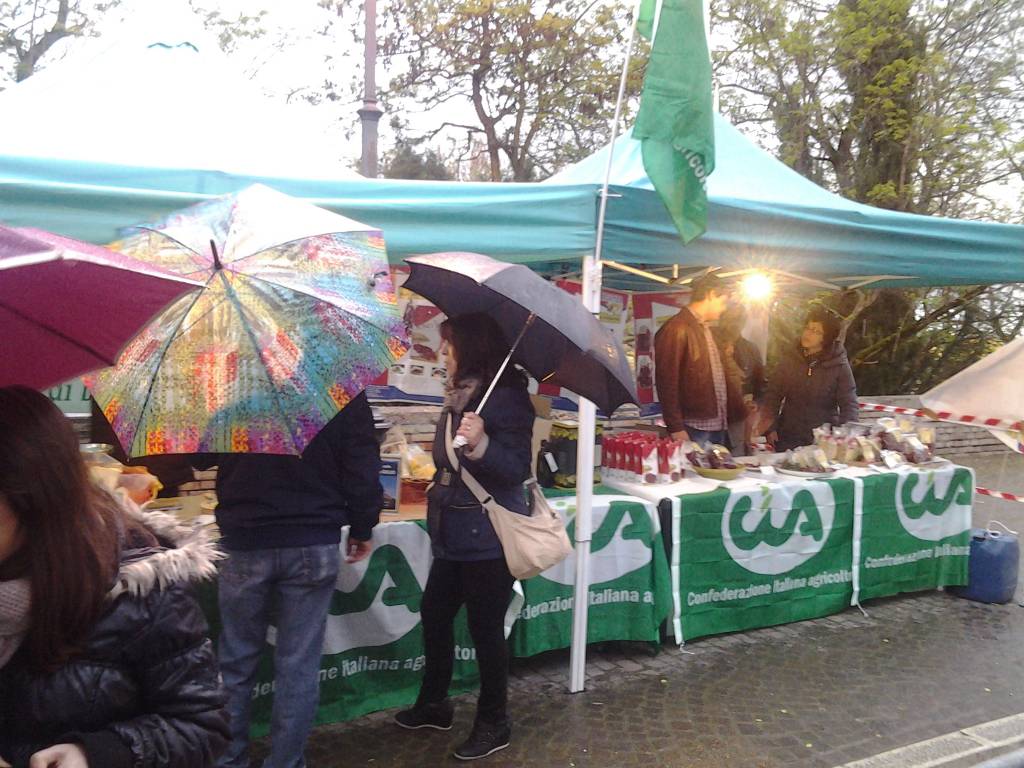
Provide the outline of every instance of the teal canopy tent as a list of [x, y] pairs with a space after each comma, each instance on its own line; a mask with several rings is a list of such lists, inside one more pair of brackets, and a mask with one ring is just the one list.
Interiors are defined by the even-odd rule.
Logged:
[[[158, 217], [209, 196], [230, 193], [257, 181], [384, 230], [392, 260], [429, 252], [467, 250], [529, 265], [548, 274], [578, 270], [581, 256], [594, 250], [598, 195], [604, 173], [607, 148], [539, 184], [433, 182], [363, 179], [330, 157], [338, 153], [308, 131], [306, 114], [266, 103], [247, 81], [237, 82], [217, 50], [191, 42], [195, 38], [161, 31], [160, 37], [133, 37], [86, 62], [64, 62], [0, 93], [0, 113], [13, 116], [0, 135], [0, 220], [11, 226], [35, 226], [99, 244], [115, 239], [122, 228]], [[639, 143], [626, 135], [616, 144], [603, 259], [670, 275], [672, 268], [772, 269], [835, 285], [992, 283], [1024, 281], [1024, 227], [894, 213], [855, 203], [815, 186], [748, 140], [722, 117], [716, 119], [717, 168], [710, 177], [708, 231], [684, 247], [642, 167]], [[606, 284], [656, 288], [655, 283], [606, 270]]]
[[594, 193], [592, 184], [562, 189], [541, 185], [436, 183], [363, 179], [340, 160], [337, 146], [310, 125], [310, 115], [304, 107], [270, 102], [194, 26], [194, 17], [172, 16], [147, 31], [109, 43], [99, 53], [57, 63], [0, 93], [0, 114], [10, 117], [0, 134], [0, 220], [15, 226], [34, 225], [101, 244], [115, 239], [123, 227], [157, 218], [209, 196], [233, 193], [257, 181], [385, 229], [391, 258], [447, 250], [483, 251], [502, 260], [579, 263], [580, 256], [593, 248]]
[[399, 181], [395, 180], [325, 180], [144, 167], [120, 166], [0, 155], [0, 220], [11, 226], [41, 226], [91, 242], [104, 243], [115, 239], [122, 228], [159, 217], [210, 196], [231, 193], [258, 182], [384, 230], [390, 259], [397, 264], [405, 256], [444, 251], [476, 251], [511, 262], [570, 263], [574, 269], [582, 254], [593, 248], [595, 193], [590, 186]]
[[[616, 142], [611, 175], [610, 199], [603, 254], [607, 260], [654, 265], [715, 266], [727, 269], [771, 268], [843, 285], [876, 284], [911, 285], [974, 284], [1024, 281], [1024, 226], [950, 219], [889, 211], [854, 202], [821, 188], [755, 145], [720, 115], [715, 117], [716, 169], [708, 181], [709, 208], [707, 233], [683, 247], [643, 168], [639, 141], [627, 135]], [[547, 184], [600, 184], [605, 176], [607, 147], [550, 178]]]

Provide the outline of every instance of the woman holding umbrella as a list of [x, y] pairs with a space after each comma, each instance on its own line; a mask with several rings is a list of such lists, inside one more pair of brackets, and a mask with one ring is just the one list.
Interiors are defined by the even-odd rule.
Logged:
[[504, 633], [504, 621], [513, 582], [498, 538], [485, 509], [465, 485], [449, 458], [445, 442], [459, 436], [466, 442], [459, 461], [499, 504], [525, 515], [529, 514], [522, 483], [531, 475], [531, 446], [534, 411], [527, 392], [525, 375], [511, 366], [500, 377], [480, 415], [474, 412], [505, 358], [508, 345], [497, 322], [485, 314], [468, 314], [449, 319], [441, 325], [442, 349], [448, 375], [445, 404], [433, 442], [433, 456], [437, 469], [428, 498], [428, 527], [434, 558], [423, 597], [422, 612], [426, 663], [424, 679], [415, 706], [395, 715], [396, 723], [405, 728], [451, 729], [454, 709], [447, 697], [454, 664], [453, 620], [460, 607], [466, 604], [469, 628], [475, 646], [481, 681], [476, 717], [470, 737], [455, 750], [454, 757], [463, 760], [482, 758], [509, 745], [511, 729], [506, 709], [508, 656]]

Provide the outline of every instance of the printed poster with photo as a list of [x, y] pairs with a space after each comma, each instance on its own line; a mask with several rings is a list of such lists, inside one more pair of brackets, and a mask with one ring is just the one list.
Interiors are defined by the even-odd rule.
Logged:
[[440, 353], [441, 340], [440, 325], [446, 318], [440, 309], [425, 299], [401, 287], [409, 275], [408, 268], [394, 268], [395, 283], [399, 290], [399, 308], [409, 330], [411, 345], [409, 351], [391, 366], [387, 375], [387, 386], [401, 391], [394, 396], [408, 395], [420, 399], [443, 398], [446, 372]]
[[656, 293], [636, 293], [632, 295], [635, 336], [635, 367], [637, 379], [637, 390], [641, 405], [657, 402], [655, 383], [654, 337], [660, 327], [677, 313], [681, 307], [687, 306], [689, 299], [689, 290], [683, 291]]

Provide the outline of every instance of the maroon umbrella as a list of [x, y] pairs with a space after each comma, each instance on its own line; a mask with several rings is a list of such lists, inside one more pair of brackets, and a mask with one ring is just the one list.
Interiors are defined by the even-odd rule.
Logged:
[[202, 285], [111, 250], [34, 229], [0, 227], [0, 387], [18, 383], [42, 390], [86, 372], [114, 364], [123, 345], [156, 313], [175, 300], [190, 301], [185, 295]]

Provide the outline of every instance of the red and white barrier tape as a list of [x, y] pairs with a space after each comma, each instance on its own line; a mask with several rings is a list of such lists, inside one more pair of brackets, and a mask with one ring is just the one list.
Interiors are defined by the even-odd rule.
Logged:
[[962, 415], [949, 412], [929, 412], [919, 409], [862, 402], [858, 403], [862, 409], [876, 411], [925, 417], [950, 422], [967, 424], [977, 426], [1003, 429], [1017, 431], [1024, 431], [1024, 422], [1019, 421], [1013, 422], [1005, 420], [992, 418], [986, 419], [972, 415]]
[[986, 488], [978, 487], [975, 490], [976, 494], [988, 496], [1009, 501], [1024, 502], [1024, 497], [1010, 493], [990, 490]]
[[[925, 417], [942, 421], [985, 427], [998, 428], [1014, 431], [1024, 432], [1024, 422], [1013, 422], [997, 419], [984, 419], [971, 415], [960, 415], [947, 412], [927, 412], [923, 410], [896, 406], [869, 403], [860, 401], [860, 409]], [[1015, 494], [978, 487], [974, 490], [978, 494], [1015, 502], [1024, 502], [1024, 497]], [[1024, 441], [1018, 439], [1016, 448], [1017, 452], [1024, 454]]]

